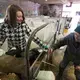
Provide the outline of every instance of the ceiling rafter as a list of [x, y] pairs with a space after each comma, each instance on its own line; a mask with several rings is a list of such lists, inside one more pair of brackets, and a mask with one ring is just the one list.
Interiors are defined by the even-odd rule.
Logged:
[[44, 0], [29, 0], [35, 2], [42, 4], [45, 4], [43, 3], [48, 4], [56, 4], [60, 3], [63, 4], [71, 2], [74, 3], [80, 3], [80, 0], [46, 0], [48, 1]]

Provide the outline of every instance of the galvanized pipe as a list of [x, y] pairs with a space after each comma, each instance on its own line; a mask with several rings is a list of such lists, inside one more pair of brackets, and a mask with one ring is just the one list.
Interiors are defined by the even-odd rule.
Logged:
[[31, 43], [34, 38], [35, 34], [40, 30], [48, 25], [50, 23], [47, 23], [35, 29], [30, 36], [28, 40], [27, 44], [24, 55], [25, 59], [24, 58], [25, 62], [24, 60], [25, 64], [25, 74], [26, 80], [31, 80], [30, 72], [29, 71], [30, 67], [29, 62], [29, 51]]

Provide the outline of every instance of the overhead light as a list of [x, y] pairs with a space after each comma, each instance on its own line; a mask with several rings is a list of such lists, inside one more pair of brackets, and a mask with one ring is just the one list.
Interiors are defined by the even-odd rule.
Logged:
[[49, 0], [44, 0], [47, 1]]
[[71, 7], [72, 6], [72, 2], [70, 2], [65, 6], [67, 7]]

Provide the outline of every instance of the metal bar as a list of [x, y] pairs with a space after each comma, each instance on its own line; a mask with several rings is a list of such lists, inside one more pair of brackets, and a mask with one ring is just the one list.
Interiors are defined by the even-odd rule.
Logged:
[[39, 65], [35, 71], [34, 75], [33, 76], [34, 79], [37, 75], [43, 63], [42, 61], [43, 61], [46, 55], [46, 54], [43, 53], [44, 55]]
[[51, 66], [55, 67], [56, 66], [52, 64], [45, 61], [42, 61], [42, 62]]
[[48, 25], [48, 23], [45, 24], [35, 29], [30, 36], [28, 40], [27, 45], [25, 50], [24, 57], [25, 57], [24, 62], [26, 66], [25, 67], [25, 72], [24, 70], [26, 79], [24, 80], [31, 80], [31, 78], [29, 70], [30, 65], [29, 64], [29, 54], [28, 56], [30, 47], [32, 40], [33, 40], [36, 33], [40, 30]]
[[42, 61], [36, 70], [33, 76], [34, 79], [37, 75], [41, 67], [42, 63]]
[[31, 71], [33, 67], [38, 60], [42, 54], [43, 53], [39, 54], [39, 55], [30, 68], [30, 72]]

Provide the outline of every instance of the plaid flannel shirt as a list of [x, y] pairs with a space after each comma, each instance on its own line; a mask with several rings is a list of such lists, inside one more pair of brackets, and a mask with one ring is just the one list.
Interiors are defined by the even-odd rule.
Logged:
[[[3, 23], [0, 27], [0, 41], [2, 41], [2, 42], [1, 46], [7, 37], [8, 43], [8, 47], [10, 48], [14, 47], [18, 47], [22, 50], [24, 50], [26, 47], [26, 41], [25, 37], [27, 33], [27, 36], [30, 36], [32, 32], [30, 28], [25, 24], [27, 23], [20, 24], [16, 24], [18, 25], [14, 28], [7, 24], [8, 23]], [[39, 46], [43, 48], [44, 47], [43, 43], [39, 38], [35, 36], [34, 38], [34, 42], [38, 44]]]

